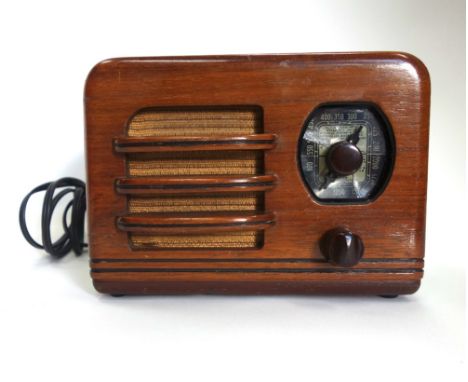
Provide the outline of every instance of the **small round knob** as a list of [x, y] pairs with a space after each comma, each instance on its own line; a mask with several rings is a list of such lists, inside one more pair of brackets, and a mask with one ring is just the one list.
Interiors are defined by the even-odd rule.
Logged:
[[351, 175], [357, 171], [361, 166], [363, 159], [362, 154], [355, 144], [345, 141], [344, 141], [333, 144], [328, 150], [326, 158], [327, 166], [331, 172], [339, 176], [346, 176]]
[[331, 263], [339, 266], [350, 267], [356, 265], [362, 257], [364, 252], [364, 246], [360, 237], [345, 229], [341, 228], [335, 228], [325, 233], [320, 240], [320, 249], [325, 258]]

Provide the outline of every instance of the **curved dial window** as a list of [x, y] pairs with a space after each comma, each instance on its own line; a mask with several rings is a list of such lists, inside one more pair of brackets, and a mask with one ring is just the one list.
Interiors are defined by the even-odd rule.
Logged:
[[312, 113], [301, 136], [299, 146], [299, 164], [304, 179], [314, 197], [321, 203], [366, 203], [375, 199], [383, 190], [390, 177], [394, 159], [394, 147], [393, 136], [390, 126], [383, 115], [375, 106], [366, 104], [323, 105]]

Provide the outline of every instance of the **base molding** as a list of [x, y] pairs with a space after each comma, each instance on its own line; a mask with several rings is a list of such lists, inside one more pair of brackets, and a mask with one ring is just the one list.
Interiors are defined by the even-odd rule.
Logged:
[[149, 282], [127, 281], [122, 282], [108, 281], [95, 281], [93, 286], [101, 293], [116, 295], [191, 295], [195, 294], [218, 295], [318, 295], [322, 294], [347, 295], [400, 295], [416, 293], [420, 286], [420, 281], [394, 282], [307, 282], [264, 282], [247, 281], [241, 282], [199, 281], [175, 282], [167, 281]]

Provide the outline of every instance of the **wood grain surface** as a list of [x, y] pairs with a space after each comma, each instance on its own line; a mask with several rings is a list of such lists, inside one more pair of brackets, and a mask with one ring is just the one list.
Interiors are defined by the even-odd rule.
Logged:
[[[397, 294], [412, 293], [418, 289], [422, 275], [424, 248], [430, 85], [429, 74], [421, 61], [405, 52], [367, 53], [131, 58], [106, 60], [95, 66], [90, 73], [85, 87], [86, 141], [88, 180], [88, 220], [92, 275], [96, 289], [105, 293], [122, 294], [223, 293], [245, 294], [324, 293]], [[152, 153], [167, 150], [172, 152], [184, 147], [197, 153], [203, 147], [214, 150], [260, 150], [263, 154], [263, 173], [246, 177], [236, 184], [236, 176], [187, 178], [168, 177], [168, 194], [185, 183], [188, 189], [198, 188], [210, 193], [219, 185], [215, 192], [264, 191], [263, 209], [256, 213], [221, 215], [215, 213], [181, 217], [189, 229], [205, 231], [206, 225], [221, 226], [251, 219], [264, 226], [263, 246], [250, 249], [156, 249], [136, 250], [130, 245], [127, 231], [134, 222], [165, 225], [170, 232], [180, 221], [175, 218], [155, 216], [154, 222], [128, 213], [127, 194], [160, 194], [163, 183], [159, 177], [128, 177], [126, 153]], [[377, 105], [387, 118], [395, 135], [396, 153], [393, 174], [384, 192], [372, 203], [361, 205], [321, 205], [314, 200], [303, 181], [299, 170], [297, 149], [303, 128], [311, 112], [320, 105], [336, 102], [369, 102]], [[205, 138], [199, 135], [189, 138], [127, 136], [129, 123], [139, 111], [151, 108], [196, 108], [251, 107], [262, 111], [263, 130], [257, 134]], [[364, 258], [353, 268], [340, 268], [327, 263], [319, 249], [318, 242], [323, 233], [338, 226], [358, 233], [365, 245]]]

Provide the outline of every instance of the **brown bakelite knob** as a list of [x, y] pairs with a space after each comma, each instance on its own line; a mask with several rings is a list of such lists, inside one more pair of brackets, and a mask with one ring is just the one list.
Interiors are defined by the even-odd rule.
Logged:
[[336, 228], [325, 233], [320, 240], [320, 249], [325, 258], [332, 264], [340, 266], [349, 267], [356, 265], [362, 257], [364, 252], [364, 246], [360, 237], [345, 229], [341, 228]]
[[346, 176], [351, 175], [357, 171], [361, 166], [363, 159], [362, 154], [355, 144], [345, 141], [344, 141], [333, 144], [329, 149], [326, 158], [327, 166], [331, 172], [339, 176]]

